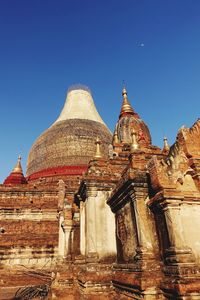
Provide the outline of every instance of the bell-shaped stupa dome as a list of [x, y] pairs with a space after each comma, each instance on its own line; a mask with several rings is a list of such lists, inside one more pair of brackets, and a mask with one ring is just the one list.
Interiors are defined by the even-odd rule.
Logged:
[[62, 174], [77, 175], [81, 174], [86, 170], [88, 162], [95, 156], [96, 150], [96, 144], [95, 144], [97, 137], [101, 140], [101, 152], [104, 157], [108, 157], [108, 147], [112, 139], [111, 133], [103, 121], [96, 109], [90, 90], [86, 87], [78, 85], [79, 86], [72, 86], [68, 91], [65, 104], [61, 113], [57, 120], [43, 133], [39, 137], [33, 145], [28, 156], [27, 169], [28, 180], [42, 177]]
[[140, 117], [133, 109], [127, 97], [127, 92], [125, 88], [124, 87], [122, 92], [123, 100], [121, 109], [118, 122], [117, 121], [116, 127], [113, 138], [113, 143], [116, 144], [129, 144], [129, 146], [132, 142], [132, 136], [134, 132], [136, 140], [136, 141], [140, 147], [147, 147], [152, 144], [151, 143], [151, 136], [148, 128], [144, 121], [140, 118]]

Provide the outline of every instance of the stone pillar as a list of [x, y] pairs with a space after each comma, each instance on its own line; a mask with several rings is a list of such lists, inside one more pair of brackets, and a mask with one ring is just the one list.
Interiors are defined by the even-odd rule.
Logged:
[[170, 245], [171, 246], [167, 249], [165, 251], [166, 262], [170, 264], [185, 263], [189, 263], [194, 262], [194, 258], [192, 252], [192, 251], [186, 244], [183, 233], [183, 228], [180, 214], [181, 206], [180, 207], [181, 200], [175, 199], [170, 199], [170, 201], [164, 208], [164, 214], [165, 216], [168, 233]]
[[86, 252], [86, 247], [85, 243], [86, 243], [85, 237], [86, 233], [86, 227], [85, 229], [86, 223], [86, 213], [85, 209], [86, 203], [82, 201], [80, 201], [80, 251], [81, 255], [85, 256]]
[[114, 261], [116, 258], [116, 250], [115, 227], [115, 218], [106, 202], [109, 196], [109, 192], [110, 188], [103, 186], [99, 185], [94, 186], [91, 182], [86, 186], [85, 196], [80, 203], [80, 244], [81, 242], [80, 250], [81, 254], [85, 256], [87, 261], [95, 261], [97, 260], [103, 262]]
[[62, 225], [64, 221], [64, 218], [62, 210], [60, 213], [59, 211], [59, 235], [58, 250], [58, 254], [60, 257], [64, 257], [65, 249], [65, 235], [64, 230], [62, 226]]
[[134, 186], [134, 194], [132, 195], [134, 210], [137, 235], [138, 245], [136, 251], [137, 252], [136, 257], [137, 259], [141, 259], [146, 257], [147, 255], [149, 260], [150, 256], [153, 256], [153, 251], [152, 240], [150, 232], [151, 229], [149, 225], [150, 220], [148, 220], [148, 214], [147, 216], [148, 210], [147, 212], [148, 209], [145, 203], [145, 199], [147, 196], [147, 188], [146, 186], [140, 187]]
[[62, 227], [65, 234], [64, 245], [64, 258], [71, 259], [71, 246], [72, 240], [71, 242], [72, 238], [71, 236], [72, 232], [72, 222], [63, 222]]
[[81, 255], [80, 248], [80, 212], [76, 211], [78, 212], [74, 212], [73, 217], [73, 224], [71, 234], [71, 243], [72, 259], [80, 259], [80, 253]]
[[66, 203], [64, 203], [64, 207], [62, 211], [59, 212], [59, 237], [58, 254], [64, 258], [71, 256], [71, 235], [73, 227], [72, 220], [72, 208], [71, 204], [66, 201]]
[[95, 199], [95, 214], [94, 219], [95, 217], [96, 237], [96, 251], [98, 254], [99, 260], [103, 262], [108, 262], [115, 261], [116, 257], [116, 249], [115, 226], [115, 216], [114, 216], [106, 202], [109, 196], [109, 192], [104, 190], [99, 190]]
[[96, 260], [97, 256], [96, 237], [96, 225], [95, 218], [96, 212], [95, 198], [97, 195], [97, 190], [93, 187], [89, 187], [87, 191], [86, 208], [86, 255], [89, 260]]
[[60, 257], [64, 257], [65, 253], [65, 233], [63, 228], [62, 225], [64, 222], [64, 205], [65, 200], [66, 192], [65, 184], [63, 180], [59, 180], [58, 185], [59, 185], [58, 198], [58, 209], [59, 227], [59, 233], [58, 250], [58, 254]]

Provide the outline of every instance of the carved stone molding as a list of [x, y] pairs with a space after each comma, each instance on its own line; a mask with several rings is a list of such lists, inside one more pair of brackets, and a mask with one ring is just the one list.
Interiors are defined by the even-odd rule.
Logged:
[[96, 197], [98, 192], [99, 191], [95, 188], [93, 187], [91, 188], [87, 188], [86, 195], [87, 199], [89, 197]]
[[64, 232], [70, 232], [71, 231], [73, 226], [73, 222], [69, 220], [65, 221], [63, 221], [61, 225], [62, 228]]
[[189, 278], [191, 279], [192, 277], [200, 279], [200, 267], [194, 264], [189, 264], [189, 263], [184, 265], [168, 266], [164, 266], [164, 268], [163, 270], [165, 275], [170, 276]]

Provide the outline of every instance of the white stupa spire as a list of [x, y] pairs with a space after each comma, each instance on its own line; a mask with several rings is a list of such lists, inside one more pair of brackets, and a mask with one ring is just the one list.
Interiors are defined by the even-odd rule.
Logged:
[[66, 120], [69, 119], [83, 119], [95, 121], [100, 123], [105, 124], [99, 114], [95, 106], [90, 90], [86, 87], [81, 85], [76, 85], [78, 86], [73, 86], [68, 90], [66, 100], [63, 108], [60, 115], [54, 124], [60, 121]]

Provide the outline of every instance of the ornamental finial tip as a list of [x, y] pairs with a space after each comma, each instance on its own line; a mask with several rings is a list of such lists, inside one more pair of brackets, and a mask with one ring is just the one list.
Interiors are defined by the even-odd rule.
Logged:
[[100, 149], [100, 147], [101, 142], [98, 136], [96, 139], [96, 152], [94, 158], [96, 158], [97, 159], [102, 157]]
[[123, 84], [122, 95], [123, 97], [127, 97], [127, 91], [125, 86], [125, 82], [123, 79]]
[[23, 173], [21, 163], [21, 154], [20, 156], [19, 154], [17, 163], [12, 172], [15, 173]]
[[170, 147], [168, 143], [168, 140], [166, 136], [165, 135], [163, 140], [164, 142], [163, 151], [169, 151]]
[[127, 95], [127, 91], [125, 87], [125, 85], [122, 90], [123, 101], [120, 113], [120, 118], [124, 113], [133, 114], [134, 114], [133, 107], [132, 109], [131, 105], [128, 100]]

